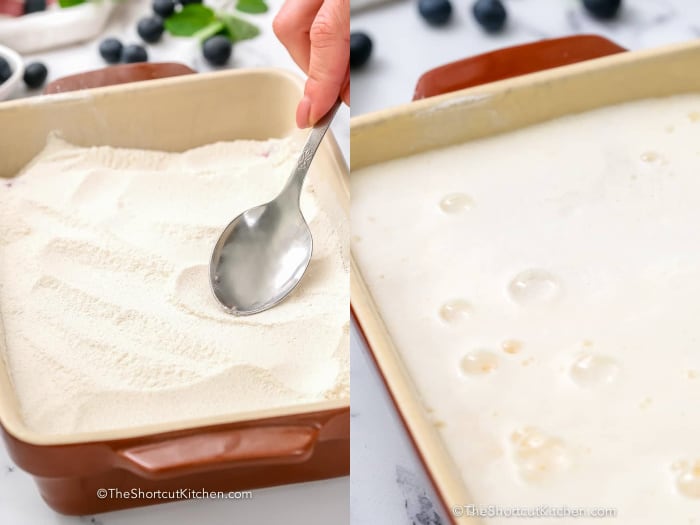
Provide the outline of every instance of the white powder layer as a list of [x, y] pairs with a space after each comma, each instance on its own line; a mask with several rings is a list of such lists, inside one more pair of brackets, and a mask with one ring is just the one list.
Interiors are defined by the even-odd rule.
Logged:
[[610, 107], [549, 122], [526, 129], [377, 165], [352, 173], [352, 249], [383, 318], [475, 503], [500, 506], [502, 511], [541, 505], [617, 509], [617, 519], [548, 517], [517, 519], [495, 515], [485, 521], [488, 525], [603, 523], [621, 525], [700, 524], [700, 290], [700, 96], [696, 94]]
[[105, 430], [237, 413], [349, 396], [348, 327], [349, 277], [345, 242], [308, 181], [302, 196], [302, 208], [314, 237], [314, 254], [307, 274], [293, 294], [277, 307], [251, 317], [235, 318], [225, 313], [214, 298], [207, 278], [210, 253], [223, 227], [243, 210], [273, 198], [284, 184], [299, 152], [290, 139], [217, 143], [178, 154], [104, 147], [83, 148], [52, 137], [47, 146], [17, 177], [0, 185], [0, 303], [7, 347], [6, 358], [24, 419], [31, 429], [50, 434]]

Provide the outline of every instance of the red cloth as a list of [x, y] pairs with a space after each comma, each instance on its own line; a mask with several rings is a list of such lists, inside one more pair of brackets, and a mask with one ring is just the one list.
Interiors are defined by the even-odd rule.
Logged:
[[[24, 0], [0, 0], [0, 14], [4, 15], [15, 16], [20, 16], [24, 14]], [[47, 0], [47, 4], [50, 4], [54, 2], [54, 0]]]
[[24, 12], [24, 0], [0, 0], [0, 14], [14, 16], [21, 16]]

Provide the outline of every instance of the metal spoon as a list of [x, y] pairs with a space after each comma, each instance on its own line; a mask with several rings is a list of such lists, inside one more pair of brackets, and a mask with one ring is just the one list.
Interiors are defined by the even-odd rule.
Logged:
[[210, 281], [214, 295], [228, 313], [239, 316], [255, 314], [268, 309], [282, 301], [296, 287], [306, 270], [311, 258], [313, 245], [311, 233], [300, 209], [300, 196], [303, 183], [314, 156], [340, 104], [338, 100], [328, 113], [312, 128], [295, 167], [284, 188], [274, 200], [247, 210], [233, 220], [224, 230], [214, 248], [210, 264]]

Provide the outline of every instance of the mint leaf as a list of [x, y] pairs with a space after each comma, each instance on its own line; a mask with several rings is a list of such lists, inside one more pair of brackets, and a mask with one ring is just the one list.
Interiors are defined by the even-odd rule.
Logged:
[[222, 32], [226, 32], [227, 33], [225, 24], [216, 18], [216, 20], [194, 34], [191, 36], [203, 42], [209, 38]]
[[238, 0], [236, 5], [236, 9], [242, 12], [249, 13], [253, 14], [264, 13], [268, 11], [268, 7], [264, 0]]
[[58, 3], [60, 7], [64, 8], [71, 7], [82, 4], [86, 2], [86, 0], [58, 0]]
[[213, 10], [201, 4], [195, 3], [183, 5], [182, 10], [172, 15], [165, 20], [164, 25], [166, 30], [171, 34], [175, 36], [191, 36], [210, 25], [211, 23], [216, 21], [216, 16]]
[[260, 31], [258, 27], [242, 19], [229, 14], [219, 13], [218, 17], [225, 25], [227, 34], [233, 43], [253, 38], [259, 35]]

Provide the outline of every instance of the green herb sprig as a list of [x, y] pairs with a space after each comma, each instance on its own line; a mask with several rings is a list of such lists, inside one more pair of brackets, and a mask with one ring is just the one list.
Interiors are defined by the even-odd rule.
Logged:
[[87, 0], [58, 0], [58, 3], [61, 8], [66, 8], [71, 7], [85, 3], [86, 3]]
[[247, 13], [254, 14], [264, 13], [268, 11], [268, 7], [264, 0], [238, 0], [236, 7], [237, 10]]
[[[203, 4], [193, 3], [184, 5], [182, 9], [166, 19], [164, 23], [165, 29], [174, 36], [193, 37], [203, 41], [217, 34], [225, 34], [233, 43], [257, 37], [260, 33], [260, 29], [255, 25], [231, 14], [223, 13], [217, 13]], [[237, 7], [241, 11], [240, 4], [244, 2], [244, 8], [260, 9], [262, 5], [265, 10], [249, 11], [259, 13], [267, 11], [267, 6], [263, 0], [239, 0]]]
[[[183, 6], [181, 10], [174, 13], [164, 21], [164, 27], [171, 35], [186, 37], [197, 37], [201, 42], [217, 34], [225, 34], [233, 43], [254, 38], [260, 34], [260, 29], [255, 25], [243, 19], [227, 13], [217, 13], [210, 8], [200, 3], [191, 3]], [[252, 14], [266, 13], [269, 9], [265, 0], [238, 0], [236, 6], [237, 11]], [[67, 8], [83, 4], [92, 0], [58, 0], [59, 7]]]

